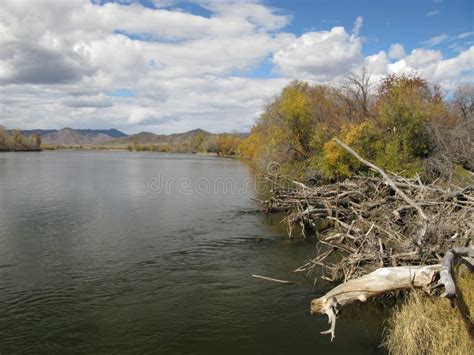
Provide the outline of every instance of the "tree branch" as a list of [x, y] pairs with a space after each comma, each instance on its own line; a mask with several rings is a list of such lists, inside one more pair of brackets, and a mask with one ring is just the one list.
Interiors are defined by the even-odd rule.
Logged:
[[422, 220], [426, 222], [428, 218], [420, 207], [403, 192], [399, 189], [395, 183], [383, 170], [372, 163], [368, 161], [363, 158], [356, 152], [346, 144], [336, 137], [335, 139], [336, 143], [355, 157], [360, 161], [374, 170], [381, 174], [385, 180], [397, 193], [404, 200], [411, 206], [416, 209]]

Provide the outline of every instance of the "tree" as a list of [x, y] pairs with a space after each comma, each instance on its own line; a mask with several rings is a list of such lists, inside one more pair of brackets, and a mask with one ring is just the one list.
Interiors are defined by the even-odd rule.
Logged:
[[376, 105], [376, 123], [383, 134], [377, 148], [378, 154], [377, 164], [390, 171], [406, 170], [409, 175], [417, 170], [416, 166], [420, 160], [427, 157], [432, 150], [431, 141], [426, 129], [429, 123], [440, 120], [446, 110], [443, 100], [438, 87], [431, 88], [427, 81], [417, 76], [399, 76], [391, 75], [384, 79], [379, 89]]
[[369, 116], [369, 97], [372, 86], [372, 81], [371, 74], [365, 64], [359, 71], [355, 71], [346, 76], [343, 86], [344, 90], [346, 91], [345, 100], [348, 107], [350, 116], [349, 119], [351, 120], [355, 118], [359, 119], [359, 120]]
[[35, 133], [33, 137], [34, 139], [34, 145], [38, 148], [40, 148], [42, 143], [41, 138], [41, 137], [37, 132], [36, 135]]
[[5, 127], [1, 125], [0, 126], [0, 150], [7, 150], [9, 147], [9, 139], [7, 131]]
[[203, 144], [206, 138], [204, 134], [201, 132], [192, 137], [190, 145], [190, 151], [193, 152], [199, 152], [203, 150]]
[[251, 131], [250, 135], [242, 141], [238, 148], [239, 154], [244, 158], [249, 159], [255, 161], [259, 158], [260, 150], [262, 149], [263, 143], [262, 145], [263, 137], [260, 132], [258, 126], [254, 126]]
[[233, 156], [237, 154], [238, 150], [238, 148], [241, 142], [240, 138], [234, 135], [228, 134], [222, 134], [217, 137], [216, 141], [216, 145], [217, 153], [220, 156]]
[[20, 129], [14, 129], [12, 132], [12, 136], [11, 141], [12, 149], [21, 149], [23, 144], [23, 137]]
[[217, 140], [215, 136], [210, 136], [204, 144], [204, 150], [209, 153], [218, 153]]
[[474, 117], [474, 86], [468, 84], [464, 84], [466, 85], [461, 86], [455, 91], [453, 99], [453, 104], [456, 110], [460, 112], [464, 120], [472, 120]]
[[277, 114], [281, 117], [283, 124], [283, 135], [290, 145], [290, 149], [293, 149], [296, 153], [302, 157], [307, 157], [310, 148], [309, 145], [311, 137], [311, 131], [307, 129], [310, 125], [311, 119], [309, 108], [309, 102], [307, 93], [308, 85], [300, 82], [294, 82], [293, 84], [284, 89], [280, 98], [277, 104]]

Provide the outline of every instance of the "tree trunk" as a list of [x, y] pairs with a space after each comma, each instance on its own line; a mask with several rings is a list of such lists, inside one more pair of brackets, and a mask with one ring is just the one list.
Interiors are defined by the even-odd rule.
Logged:
[[311, 315], [322, 314], [327, 314], [330, 325], [330, 329], [320, 334], [331, 334], [331, 342], [335, 337], [335, 331], [336, 319], [340, 311], [343, 306], [357, 301], [364, 302], [369, 298], [382, 294], [403, 289], [416, 288], [420, 288], [429, 294], [434, 288], [444, 287], [445, 290], [441, 296], [451, 299], [456, 298], [456, 289], [454, 280], [452, 274], [452, 269], [454, 262], [456, 256], [474, 256], [474, 249], [468, 248], [454, 248], [445, 254], [442, 264], [423, 266], [408, 266], [380, 268], [362, 277], [348, 281], [334, 288], [322, 297], [312, 300], [310, 309]]

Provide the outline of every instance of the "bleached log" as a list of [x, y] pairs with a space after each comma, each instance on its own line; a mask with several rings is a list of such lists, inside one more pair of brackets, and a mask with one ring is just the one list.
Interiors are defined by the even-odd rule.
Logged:
[[311, 315], [322, 314], [327, 314], [330, 325], [330, 329], [320, 334], [331, 334], [331, 342], [335, 337], [335, 332], [336, 318], [340, 312], [341, 308], [346, 305], [357, 301], [364, 302], [369, 298], [385, 293], [398, 290], [410, 288], [421, 288], [428, 292], [431, 288], [436, 276], [443, 267], [440, 265], [431, 265], [429, 266], [408, 266], [380, 268], [362, 277], [348, 281], [336, 287], [323, 296], [312, 301], [310, 309]]
[[330, 329], [320, 334], [331, 334], [331, 342], [335, 337], [335, 331], [336, 319], [342, 307], [346, 305], [357, 301], [364, 302], [369, 298], [382, 294], [403, 289], [416, 288], [420, 288], [428, 293], [437, 288], [444, 287], [444, 291], [441, 297], [445, 297], [451, 300], [456, 297], [456, 287], [452, 272], [454, 261], [457, 256], [463, 256], [470, 257], [474, 256], [474, 249], [467, 247], [458, 247], [450, 250], [446, 253], [441, 264], [425, 266], [410, 266], [390, 267], [380, 268], [362, 277], [350, 280], [334, 288], [322, 297], [312, 300], [310, 309], [311, 315], [322, 314], [327, 314], [330, 325]]

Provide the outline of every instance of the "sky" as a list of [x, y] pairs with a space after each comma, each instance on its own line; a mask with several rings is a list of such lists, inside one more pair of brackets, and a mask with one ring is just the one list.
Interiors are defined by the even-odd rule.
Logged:
[[213, 132], [248, 131], [262, 112], [264, 105], [276, 97], [284, 86], [295, 79], [338, 86], [348, 73], [368, 68], [375, 83], [388, 74], [418, 73], [433, 84], [440, 84], [447, 96], [463, 83], [474, 84], [474, 6], [472, 1], [414, 0], [391, 1], [335, 0], [189, 1], [155, 0], [3, 0], [0, 9], [0, 124], [9, 128], [33, 129], [86, 128], [116, 128], [130, 134], [145, 131], [166, 134], [200, 128]]

